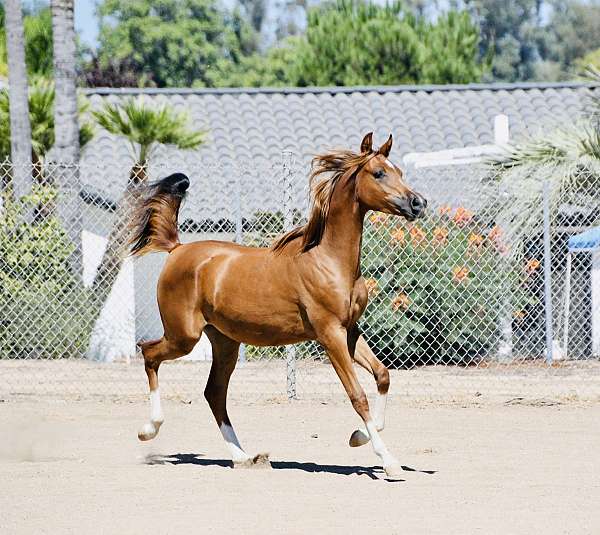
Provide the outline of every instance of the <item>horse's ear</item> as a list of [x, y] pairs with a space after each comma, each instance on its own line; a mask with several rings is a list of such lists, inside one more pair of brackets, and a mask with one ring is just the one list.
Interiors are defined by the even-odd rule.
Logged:
[[387, 158], [390, 154], [393, 142], [393, 138], [391, 133], [387, 141], [379, 148], [378, 152]]
[[368, 153], [372, 151], [373, 132], [369, 132], [369, 133], [365, 135], [362, 141], [361, 146], [361, 153]]

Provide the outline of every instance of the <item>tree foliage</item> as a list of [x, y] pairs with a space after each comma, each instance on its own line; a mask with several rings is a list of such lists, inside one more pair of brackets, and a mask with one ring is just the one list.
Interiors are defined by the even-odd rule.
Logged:
[[147, 105], [142, 98], [137, 99], [130, 99], [121, 104], [114, 104], [106, 103], [101, 110], [92, 112], [94, 117], [100, 126], [113, 134], [124, 137], [130, 142], [132, 150], [138, 163], [145, 163], [150, 158], [155, 147], [160, 144], [173, 145], [185, 150], [196, 148], [204, 142], [205, 136], [205, 131], [190, 129], [187, 114], [175, 112], [169, 105], [151, 106]]
[[70, 269], [69, 258], [73, 251], [73, 246], [58, 217], [52, 213], [30, 225], [27, 221], [26, 215], [40, 206], [47, 206], [56, 203], [57, 191], [54, 187], [35, 185], [30, 194], [18, 201], [14, 201], [8, 195], [3, 198], [3, 208], [0, 212], [0, 308], [3, 312], [1, 324], [4, 336], [0, 337], [0, 358], [47, 358], [82, 357], [87, 347], [94, 310], [90, 295]]
[[[54, 85], [45, 79], [37, 79], [30, 85], [28, 99], [33, 155], [38, 160], [42, 160], [54, 144], [54, 100], [55, 96]], [[10, 132], [9, 109], [9, 98], [7, 89], [1, 89], [0, 94], [0, 161], [10, 157]], [[80, 122], [79, 140], [82, 148], [91, 140], [94, 134], [93, 124], [85, 120], [85, 114], [89, 106], [86, 100], [82, 97], [79, 104], [79, 108], [81, 117]]]
[[464, 83], [478, 81], [487, 68], [486, 62], [478, 60], [478, 31], [466, 12], [448, 11], [432, 22], [399, 3], [381, 6], [362, 0], [336, 0], [309, 10], [307, 30], [305, 36], [288, 38], [278, 47], [271, 49], [264, 58], [252, 58], [252, 67], [233, 80], [243, 82], [248, 85], [291, 85], [305, 86], [422, 83]]
[[146, 0], [107, 0], [99, 5], [100, 26], [98, 58], [102, 66], [115, 61], [127, 61], [137, 72], [141, 84], [161, 87], [176, 86], [214, 86], [222, 71], [229, 68], [230, 63], [238, 63], [242, 57], [255, 51], [258, 44], [256, 32], [238, 10], [228, 12], [220, 9], [214, 0], [164, 0], [157, 2]]
[[477, 61], [478, 43], [477, 29], [471, 22], [467, 14], [452, 11], [443, 15], [436, 22], [430, 22], [405, 9], [401, 3], [381, 6], [359, 0], [339, 0], [309, 11], [308, 26], [305, 37], [298, 41], [295, 50], [296, 61], [289, 66], [288, 73], [289, 82], [293, 85], [346, 85], [414, 83], [465, 83], [479, 80], [485, 69], [484, 65]]
[[580, 0], [514, 0], [510, 2], [500, 2], [496, 0], [465, 0], [461, 3], [467, 8], [479, 26], [481, 35], [480, 50], [482, 56], [489, 54], [492, 59], [491, 79], [511, 82], [525, 80], [555, 80], [572, 78], [577, 73], [578, 65], [577, 59], [600, 46], [600, 7], [599, 3]]
[[[53, 68], [52, 47], [52, 27], [50, 9], [46, 7], [34, 11], [26, 12], [23, 21], [25, 37], [25, 53], [27, 69], [29, 75], [49, 76], [52, 72]], [[0, 76], [7, 76], [7, 57], [4, 15], [4, 7], [0, 3]]]

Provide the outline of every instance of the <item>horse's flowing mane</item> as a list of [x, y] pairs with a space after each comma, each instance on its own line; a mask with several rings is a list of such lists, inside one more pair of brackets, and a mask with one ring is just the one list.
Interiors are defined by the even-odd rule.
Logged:
[[328, 153], [317, 155], [312, 161], [309, 183], [311, 194], [311, 209], [307, 224], [296, 228], [279, 237], [271, 246], [274, 252], [281, 252], [286, 245], [297, 238], [302, 237], [300, 252], [305, 252], [318, 245], [322, 239], [326, 224], [333, 193], [341, 178], [347, 174], [352, 175], [373, 156], [373, 152], [366, 152], [358, 154], [348, 150], [339, 150]]

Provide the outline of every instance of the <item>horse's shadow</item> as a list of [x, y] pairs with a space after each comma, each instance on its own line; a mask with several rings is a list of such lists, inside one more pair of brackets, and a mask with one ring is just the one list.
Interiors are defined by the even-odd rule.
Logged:
[[[310, 473], [325, 473], [349, 476], [352, 475], [366, 476], [373, 480], [383, 480], [391, 482], [403, 482], [407, 480], [396, 478], [387, 478], [382, 466], [369, 466], [318, 464], [310, 462], [284, 461], [270, 461], [271, 468], [277, 470], [298, 470]], [[145, 464], [154, 465], [183, 465], [216, 466], [227, 468], [233, 468], [232, 461], [225, 459], [217, 459], [205, 458], [202, 454], [186, 453], [178, 453], [171, 455], [148, 455], [145, 459]], [[429, 470], [419, 470], [406, 466], [402, 466], [403, 470], [410, 472], [418, 472], [428, 474], [435, 474], [435, 471]]]

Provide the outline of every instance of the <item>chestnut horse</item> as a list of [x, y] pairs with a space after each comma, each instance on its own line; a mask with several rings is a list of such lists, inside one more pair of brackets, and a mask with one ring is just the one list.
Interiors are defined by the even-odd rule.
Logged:
[[[204, 393], [231, 454], [234, 466], [258, 462], [242, 449], [227, 413], [226, 400], [229, 381], [237, 361], [240, 342], [259, 346], [292, 344], [315, 339], [324, 347], [335, 370], [364, 426], [350, 435], [350, 446], [360, 446], [370, 441], [388, 476], [398, 475], [402, 467], [384, 445], [379, 433], [383, 429], [389, 374], [359, 332], [357, 323], [367, 304], [367, 290], [359, 269], [364, 215], [371, 210], [402, 216], [409, 220], [421, 217], [427, 204], [425, 199], [405, 184], [402, 171], [388, 159], [392, 144], [392, 136], [377, 150], [372, 149], [372, 132], [363, 138], [359, 153], [340, 151], [319, 155], [314, 160], [310, 178], [312, 205], [307, 224], [282, 236], [269, 248], [248, 247], [229, 242], [203, 241], [181, 244], [178, 238], [177, 221], [180, 204], [189, 185], [187, 177], [181, 174], [172, 175], [155, 184], [135, 212], [133, 225], [132, 256], [160, 250], [170, 253], [158, 281], [157, 296], [164, 332], [162, 339], [140, 343], [150, 387], [151, 417], [138, 433], [140, 440], [154, 439], [164, 419], [160, 404], [158, 372], [161, 361], [175, 359], [189, 353], [204, 331], [212, 344], [213, 361]], [[378, 394], [373, 415], [353, 367], [353, 361], [372, 373], [377, 383]]]

